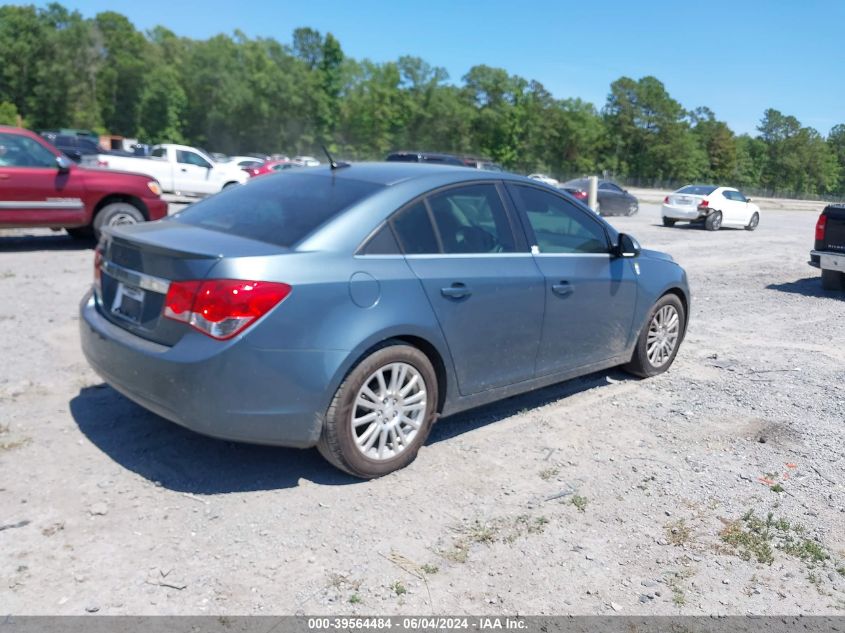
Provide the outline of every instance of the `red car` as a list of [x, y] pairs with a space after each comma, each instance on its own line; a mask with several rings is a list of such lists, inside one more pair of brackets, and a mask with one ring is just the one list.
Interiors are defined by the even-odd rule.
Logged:
[[79, 167], [54, 147], [32, 132], [21, 128], [0, 126], [0, 228], [43, 227], [66, 229], [72, 237], [87, 238], [98, 234], [103, 227], [161, 219], [167, 215], [167, 203], [160, 198], [161, 190], [158, 182], [144, 175]]
[[271, 160], [265, 162], [258, 167], [245, 169], [250, 176], [253, 177], [299, 166], [297, 163], [289, 160]]

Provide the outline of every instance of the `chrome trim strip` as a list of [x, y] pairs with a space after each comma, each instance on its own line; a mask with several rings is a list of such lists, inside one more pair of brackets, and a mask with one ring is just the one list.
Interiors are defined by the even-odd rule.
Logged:
[[114, 262], [104, 260], [101, 264], [101, 270], [113, 278], [121, 282], [149, 291], [166, 295], [171, 281], [128, 269], [113, 263]]
[[529, 258], [533, 255], [528, 252], [518, 252], [514, 253], [468, 253], [462, 254], [458, 253], [410, 254], [403, 256], [407, 259], [421, 259], [446, 258], [450, 259], [481, 258]]
[[0, 201], [0, 209], [48, 209], [52, 210], [63, 209], [80, 209], [84, 208], [84, 203], [79, 199], [72, 199], [68, 200], [55, 200], [33, 201]]
[[542, 257], [547, 258], [551, 257], [566, 258], [579, 257], [602, 258], [611, 258], [611, 253], [547, 253], [539, 252], [533, 256], [538, 257]]

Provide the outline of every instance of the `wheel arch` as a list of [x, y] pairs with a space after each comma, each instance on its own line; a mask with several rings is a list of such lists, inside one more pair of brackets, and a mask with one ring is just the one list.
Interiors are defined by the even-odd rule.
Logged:
[[684, 330], [682, 333], [682, 341], [688, 328], [690, 314], [689, 310], [690, 306], [689, 298], [685, 290], [678, 286], [673, 286], [664, 290], [658, 299], [658, 300], [664, 296], [669, 295], [675, 295], [682, 304], [684, 312]]
[[91, 223], [97, 215], [106, 205], [117, 202], [123, 202], [133, 205], [144, 217], [146, 221], [150, 219], [148, 208], [145, 203], [139, 198], [128, 194], [118, 193], [113, 193], [105, 196], [98, 201], [94, 208], [91, 218]]

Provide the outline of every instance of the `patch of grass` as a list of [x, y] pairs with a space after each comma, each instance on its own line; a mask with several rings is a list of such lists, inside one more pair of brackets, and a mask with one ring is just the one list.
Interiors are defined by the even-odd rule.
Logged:
[[558, 468], [554, 467], [550, 467], [542, 470], [539, 473], [540, 478], [547, 481], [557, 476], [560, 472]]
[[797, 557], [810, 567], [817, 565], [825, 565], [831, 558], [830, 553], [819, 543], [803, 536], [805, 528], [799, 524], [792, 525], [785, 519], [775, 519], [772, 513], [768, 513], [765, 519], [758, 516], [750, 509], [738, 521], [728, 522], [720, 535], [722, 540], [735, 548], [739, 556], [745, 560], [755, 559], [760, 563], [772, 564], [775, 550], [779, 550], [791, 556]]
[[783, 486], [779, 483], [777, 483], [769, 487], [772, 492], [779, 493], [783, 492], [784, 490]]
[[439, 567], [435, 565], [429, 564], [428, 563], [421, 566], [420, 569], [424, 574], [431, 575], [438, 573]]
[[796, 541], [789, 539], [780, 547], [786, 553], [797, 557], [811, 565], [822, 563], [830, 558], [830, 554], [820, 545], [816, 542], [809, 539], [804, 538]]
[[672, 601], [676, 606], [680, 607], [686, 604], [685, 595], [684, 591], [678, 585], [674, 585], [671, 587], [672, 593]]
[[362, 599], [356, 592], [349, 597], [348, 602], [351, 604], [358, 604], [364, 601]]
[[0, 272], [0, 279], [9, 279], [14, 278], [17, 276], [14, 272], [6, 270], [7, 271], [4, 271]]
[[396, 581], [390, 585], [390, 589], [398, 596], [400, 596], [407, 593], [407, 589], [400, 581]]
[[752, 511], [748, 511], [740, 520], [727, 523], [720, 536], [724, 542], [734, 547], [741, 559], [748, 561], [754, 558], [757, 562], [771, 565], [774, 560], [771, 544], [771, 530], [774, 524], [771, 513], [768, 516], [765, 522], [758, 518]]
[[26, 445], [30, 442], [30, 438], [26, 437], [21, 439], [16, 440], [12, 440], [4, 442], [0, 442], [0, 451], [10, 451], [22, 447]]
[[580, 512], [584, 512], [588, 504], [588, 498], [575, 494], [570, 499], [570, 503], [577, 508]]
[[[498, 541], [510, 544], [525, 536], [542, 533], [550, 522], [548, 518], [544, 516], [532, 517], [524, 513], [513, 518], [498, 518], [483, 522], [477, 519], [470, 524], [461, 526], [455, 529], [460, 535], [453, 540], [451, 547], [440, 554], [447, 560], [458, 563], [466, 563], [471, 545], [476, 543], [490, 545]], [[427, 572], [422, 568], [425, 573], [436, 573], [437, 567], [429, 566], [434, 568], [435, 572]]]
[[670, 543], [676, 546], [681, 546], [688, 542], [691, 536], [691, 529], [686, 524], [685, 519], [680, 519], [665, 525], [667, 537]]
[[469, 545], [465, 539], [459, 539], [454, 541], [452, 547], [441, 554], [445, 559], [455, 563], [466, 563], [469, 552]]

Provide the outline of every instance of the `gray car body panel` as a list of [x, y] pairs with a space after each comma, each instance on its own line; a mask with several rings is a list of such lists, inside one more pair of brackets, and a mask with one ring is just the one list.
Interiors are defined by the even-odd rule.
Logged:
[[[689, 306], [689, 294], [685, 271], [664, 254], [644, 250], [637, 258], [603, 258], [615, 276], [627, 280], [629, 308], [615, 321], [600, 293], [589, 290], [572, 318], [583, 324], [576, 331], [589, 332], [583, 323], [604, 321], [615, 341], [610, 352], [584, 356], [583, 363], [523, 367], [521, 373], [489, 361], [492, 356], [530, 358], [523, 349], [508, 349], [508, 337], [502, 337], [491, 351], [489, 329], [463, 326], [459, 357], [421, 280], [412, 255], [357, 255], [360, 245], [396, 211], [412, 200], [440, 187], [479, 181], [523, 183], [561, 195], [558, 190], [521, 177], [503, 173], [404, 163], [358, 164], [332, 172], [315, 167], [315, 177], [358, 178], [386, 186], [330, 220], [289, 249], [168, 221], [112, 229], [103, 241], [125, 264], [166, 279], [223, 278], [284, 282], [293, 286], [289, 297], [232, 340], [216, 341], [176, 321], [150, 325], [151, 331], [124, 325], [108, 314], [108, 300], [89, 294], [82, 300], [80, 328], [83, 350], [94, 369], [119, 392], [163, 417], [207, 435], [248, 442], [303, 447], [313, 446], [319, 438], [327, 408], [346, 375], [368, 352], [385, 341], [399, 339], [424, 348], [441, 374], [441, 417], [556, 382], [628, 362], [653, 303], [667, 291], [677, 292]], [[538, 288], [547, 297], [544, 255], [517, 254], [525, 275], [531, 276], [531, 259], [535, 263]], [[487, 368], [490, 372], [470, 388], [461, 388], [458, 368]], [[508, 323], [516, 323], [521, 307], [504, 301]], [[619, 234], [600, 218], [612, 244]], [[455, 266], [457, 270], [472, 271], [472, 266]], [[262, 178], [285, 178], [284, 172]], [[506, 272], [508, 258], [503, 256], [501, 265]], [[522, 336], [520, 346], [531, 344]], [[544, 329], [556, 326], [546, 321]]]

